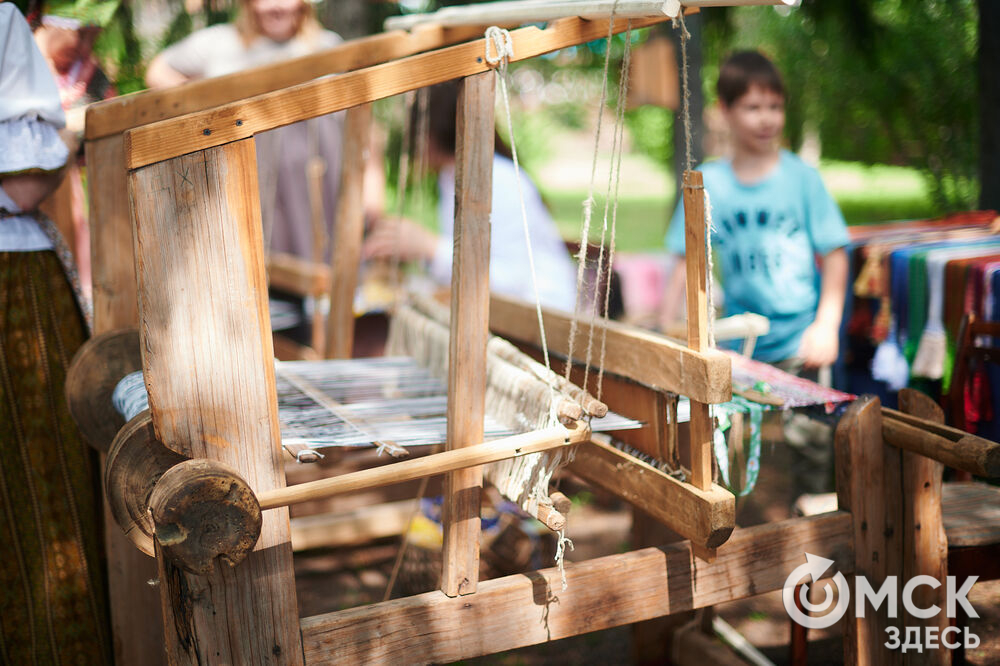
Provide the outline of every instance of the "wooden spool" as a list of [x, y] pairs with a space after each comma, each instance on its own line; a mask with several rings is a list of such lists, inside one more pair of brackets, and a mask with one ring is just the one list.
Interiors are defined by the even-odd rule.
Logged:
[[163, 446], [155, 437], [149, 411], [145, 410], [124, 425], [115, 437], [107, 457], [104, 476], [105, 492], [112, 515], [130, 541], [146, 555], [154, 556], [153, 534], [154, 528], [149, 512], [149, 498], [156, 483], [167, 470], [187, 459], [183, 456]]
[[76, 353], [66, 378], [65, 390], [69, 410], [87, 443], [105, 454], [125, 421], [112, 404], [112, 394], [119, 381], [125, 376], [141, 369], [139, 334], [136, 329], [119, 329], [100, 334], [87, 341]]
[[238, 565], [253, 549], [261, 532], [262, 520], [260, 504], [246, 481], [234, 470], [223, 463], [206, 459], [183, 461], [165, 472], [155, 486], [149, 498], [150, 511], [155, 528], [156, 542], [163, 555], [185, 570], [198, 574], [210, 574], [218, 558], [230, 566]]

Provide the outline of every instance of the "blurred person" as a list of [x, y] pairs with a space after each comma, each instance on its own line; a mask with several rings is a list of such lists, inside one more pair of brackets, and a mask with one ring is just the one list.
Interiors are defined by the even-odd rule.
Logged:
[[46, 3], [44, 13], [37, 6], [27, 17], [32, 26], [36, 43], [54, 75], [63, 108], [66, 113], [66, 126], [62, 136], [70, 148], [71, 157], [63, 187], [68, 187], [68, 214], [72, 217], [71, 240], [84, 292], [90, 299], [91, 283], [90, 238], [81, 170], [84, 165], [82, 146], [86, 105], [116, 96], [116, 90], [100, 66], [93, 52], [93, 45], [101, 30], [111, 19], [119, 4], [118, 0], [99, 2], [79, 1]]
[[111, 664], [111, 645], [102, 539], [102, 509], [96, 452], [83, 442], [67, 406], [64, 389], [69, 362], [88, 335], [71, 256], [52, 222], [37, 211], [38, 204], [58, 185], [70, 153], [57, 132], [65, 123], [57, 86], [23, 16], [12, 3], [0, 2], [0, 537], [0, 662], [14, 664]]
[[[430, 169], [437, 172], [439, 233], [435, 233], [410, 220], [383, 219], [376, 223], [362, 247], [365, 259], [398, 257], [401, 261], [424, 261], [434, 282], [442, 286], [450, 285], [454, 238], [456, 119], [458, 84], [453, 81], [431, 87], [427, 106], [429, 139], [427, 143], [427, 162]], [[525, 240], [517, 178], [510, 154], [500, 138], [496, 137], [492, 173], [493, 177], [490, 252], [490, 291], [532, 303], [536, 300]], [[528, 175], [521, 169], [521, 182], [538, 285], [538, 297], [542, 305], [567, 312], [574, 311], [576, 298], [576, 273], [573, 262], [540, 194]]]
[[[290, 254], [309, 261], [330, 262], [331, 242], [324, 248], [317, 247], [316, 236], [332, 240], [340, 184], [343, 113], [335, 113], [255, 135], [265, 244], [270, 252]], [[343, 41], [336, 33], [324, 29], [315, 18], [312, 5], [304, 0], [240, 0], [238, 14], [233, 23], [215, 25], [197, 31], [163, 51], [152, 60], [147, 70], [146, 81], [151, 88], [174, 86], [193, 80], [219, 76], [332, 48]], [[271, 295], [291, 303], [300, 323], [284, 333], [302, 344], [309, 344], [310, 334], [302, 296], [272, 290]], [[310, 178], [321, 178], [322, 201], [311, 201]], [[321, 207], [324, 229], [314, 229], [313, 207]]]
[[[768, 317], [771, 331], [757, 340], [754, 358], [816, 382], [819, 369], [835, 362], [839, 352], [839, 331], [846, 293], [848, 262], [845, 248], [849, 241], [846, 224], [838, 206], [827, 191], [817, 171], [780, 146], [785, 120], [785, 88], [780, 74], [771, 61], [755, 50], [734, 53], [721, 64], [717, 88], [720, 105], [731, 134], [731, 156], [699, 165], [711, 203], [713, 223], [712, 248], [721, 278], [726, 316], [750, 312]], [[785, 428], [785, 438], [799, 458], [793, 465], [793, 484], [799, 492], [824, 493], [832, 483], [832, 434], [827, 426], [802, 418]], [[663, 325], [671, 323], [683, 299], [686, 270], [683, 199], [678, 203], [666, 239], [667, 249], [679, 259], [663, 307]]]

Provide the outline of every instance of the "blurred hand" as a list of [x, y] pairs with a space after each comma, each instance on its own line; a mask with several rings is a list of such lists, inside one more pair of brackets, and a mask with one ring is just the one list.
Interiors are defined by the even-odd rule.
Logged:
[[404, 219], [383, 219], [376, 224], [365, 240], [362, 249], [362, 256], [364, 260], [398, 257], [400, 261], [430, 260], [434, 257], [438, 241], [437, 235], [414, 222]]
[[839, 339], [837, 327], [820, 320], [816, 320], [804, 331], [798, 352], [799, 357], [803, 359], [804, 368], [817, 368], [831, 365], [836, 361], [839, 351]]

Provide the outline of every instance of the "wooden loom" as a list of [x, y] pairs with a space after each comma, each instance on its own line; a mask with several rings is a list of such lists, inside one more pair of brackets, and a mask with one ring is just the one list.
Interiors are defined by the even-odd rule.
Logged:
[[[150, 427], [159, 441], [184, 453], [228, 462], [246, 478], [259, 499], [283, 485], [278, 456], [258, 214], [252, 133], [304, 117], [296, 101], [309, 100], [313, 116], [457, 76], [466, 76], [459, 118], [476, 120], [478, 128], [460, 122], [459, 182], [466, 185], [456, 210], [456, 257], [452, 312], [457, 342], [472, 348], [455, 356], [473, 369], [488, 317], [495, 330], [529, 343], [538, 336], [531, 326], [520, 326], [524, 306], [495, 299], [488, 306], [483, 275], [485, 233], [457, 233], [482, 226], [490, 187], [484, 137], [492, 134], [492, 73], [475, 60], [484, 48], [481, 41], [310, 84], [128, 132], [127, 139], [142, 313], [143, 361], [153, 407]], [[595, 476], [681, 525], [691, 544], [615, 556], [570, 567], [570, 588], [555, 595], [557, 574], [549, 570], [529, 579], [517, 576], [483, 583], [475, 596], [449, 599], [451, 595], [476, 592], [474, 543], [479, 519], [468, 489], [479, 485], [476, 469], [451, 474], [451, 520], [446, 544], [444, 591], [302, 620], [300, 647], [284, 510], [264, 518], [261, 540], [246, 562], [231, 570], [221, 567], [205, 578], [186, 574], [161, 556], [158, 561], [170, 656], [173, 661], [306, 661], [392, 659], [404, 653], [411, 659], [446, 661], [566, 636], [776, 589], [807, 551], [832, 557], [841, 571], [851, 572], [851, 515], [844, 513], [741, 531], [711, 564], [690, 559], [690, 549], [718, 547], [732, 528], [731, 496], [710, 486], [711, 470], [707, 451], [692, 460], [692, 479], [703, 491], [672, 479], [652, 498], [642, 464], [590, 443], [580, 447]], [[727, 366], [714, 353], [676, 347], [655, 336], [610, 326], [608, 370], [707, 403], [728, 399]], [[539, 52], [528, 47], [538, 39], [549, 50], [607, 35], [607, 22], [567, 19], [541, 31], [531, 28], [513, 32], [518, 58]], [[465, 385], [481, 374], [451, 365], [456, 418], [452, 445], [479, 441], [471, 434], [483, 421], [461, 403], [476, 394]], [[547, 331], [568, 327], [568, 318], [549, 313]], [[197, 368], [209, 378], [196, 384], [176, 368]], [[406, 628], [389, 639], [381, 634], [383, 622]], [[493, 623], [487, 635], [468, 620], [470, 616]], [[694, 312], [704, 313], [704, 293], [693, 292]], [[655, 404], [665, 409], [664, 394], [647, 393]], [[189, 293], [194, 284], [209, 284], [208, 292]], [[705, 334], [695, 323], [693, 342]], [[655, 21], [634, 21], [635, 28]]]

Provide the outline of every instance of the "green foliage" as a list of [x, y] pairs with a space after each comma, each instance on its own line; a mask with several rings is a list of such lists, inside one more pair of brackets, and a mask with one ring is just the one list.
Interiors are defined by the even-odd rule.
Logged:
[[94, 50], [99, 60], [112, 80], [119, 94], [125, 94], [141, 90], [145, 87], [144, 83], [145, 65], [142, 58], [140, 41], [134, 26], [134, 14], [131, 0], [123, 0], [115, 12], [111, 20], [98, 37]]
[[[725, 52], [739, 48], [759, 48], [773, 58], [785, 75], [788, 92], [788, 135], [794, 147], [801, 142], [803, 128], [810, 125], [821, 134], [824, 155], [836, 159], [909, 165], [918, 168], [928, 180], [933, 203], [940, 210], [974, 207], [977, 196], [977, 88], [976, 84], [977, 16], [975, 0], [853, 0], [844, 3], [806, 2], [800, 10], [735, 9], [725, 14], [728, 20], [712, 24], [706, 31], [706, 62], [717, 64]], [[715, 82], [717, 65], [714, 72], [706, 67], [706, 79]]]
[[671, 166], [674, 151], [673, 144], [673, 112], [664, 108], [646, 105], [626, 112], [625, 120], [629, 135], [635, 150], [666, 166]]

